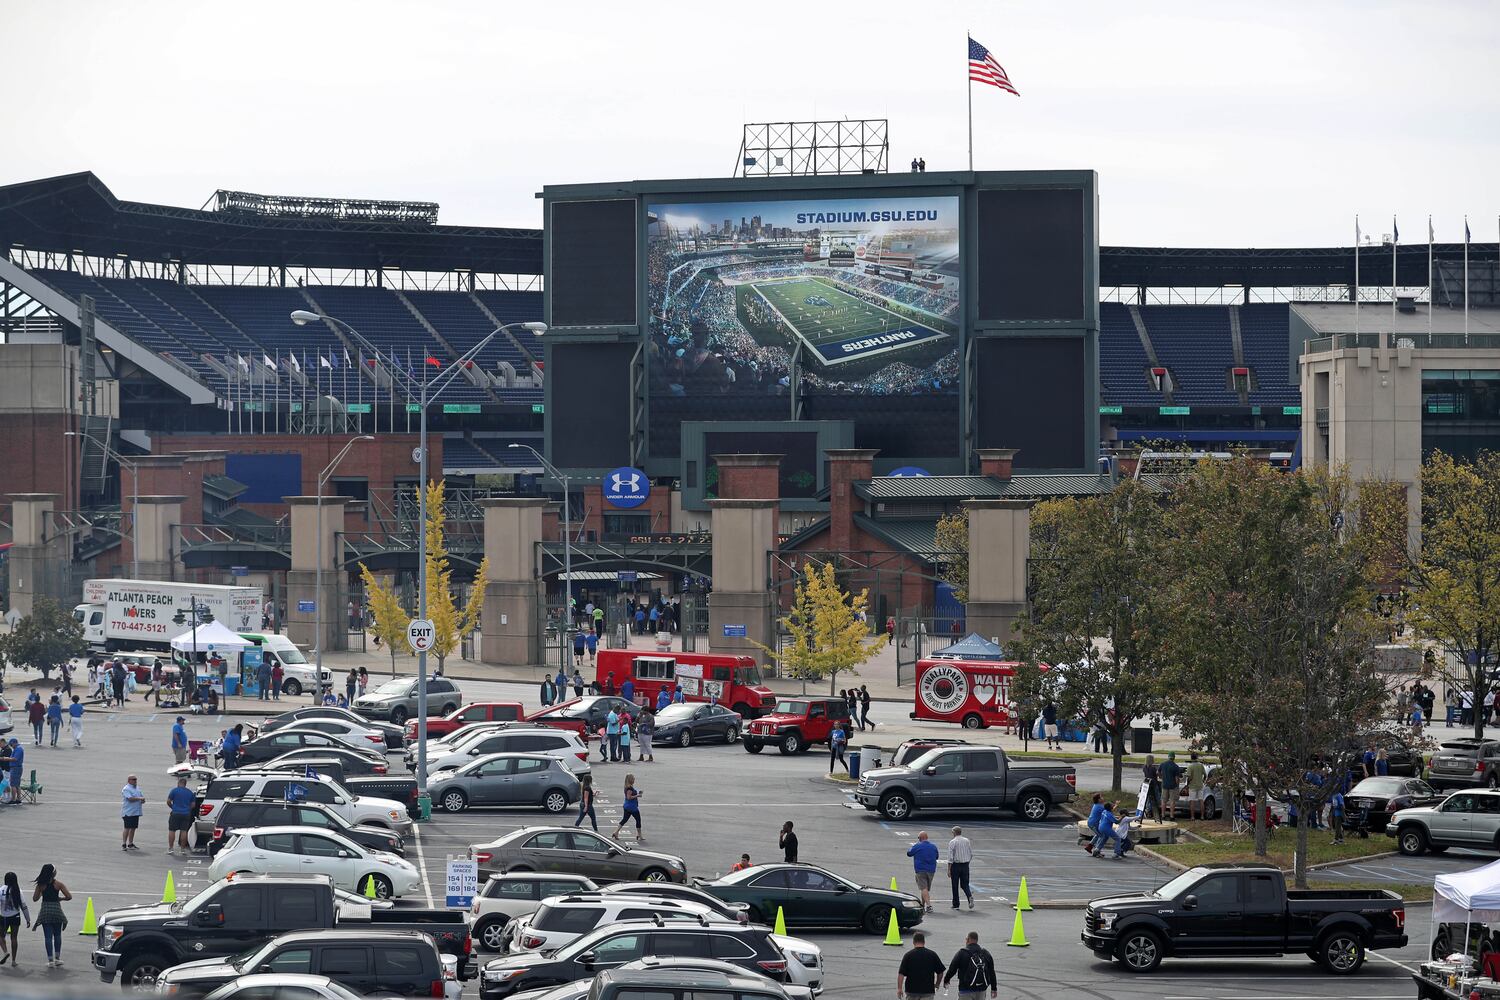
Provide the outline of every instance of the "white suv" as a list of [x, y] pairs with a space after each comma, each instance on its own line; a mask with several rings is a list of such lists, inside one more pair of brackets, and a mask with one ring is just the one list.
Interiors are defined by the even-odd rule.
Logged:
[[266, 874], [294, 872], [328, 875], [337, 887], [351, 892], [364, 891], [372, 884], [377, 898], [387, 899], [421, 891], [422, 877], [416, 865], [394, 854], [362, 847], [336, 831], [302, 826], [268, 826], [233, 832], [214, 860], [208, 872], [215, 881], [236, 873]]
[[412, 835], [413, 823], [403, 804], [388, 799], [354, 795], [327, 774], [308, 777], [281, 770], [236, 769], [215, 776], [205, 788], [195, 823], [195, 832], [206, 838], [211, 835], [224, 802], [233, 799], [263, 799], [286, 800], [289, 786], [299, 786], [303, 791], [293, 793], [294, 800], [299, 793], [306, 801], [323, 803], [352, 825], [367, 824], [382, 827], [404, 837]]
[[490, 876], [474, 899], [471, 908], [472, 935], [476, 945], [490, 951], [503, 951], [502, 936], [508, 923], [514, 919], [534, 912], [544, 898], [575, 893], [593, 893], [598, 887], [592, 880], [584, 876], [564, 873], [515, 872]]
[[696, 924], [721, 919], [718, 913], [702, 905], [666, 897], [624, 894], [579, 893], [545, 898], [533, 913], [516, 917], [508, 925], [504, 936], [508, 939], [508, 951], [512, 953], [558, 949], [600, 926], [628, 920], [652, 920], [659, 917], [664, 921], [685, 920]]
[[574, 776], [589, 773], [588, 749], [576, 733], [549, 727], [538, 727], [527, 729], [511, 728], [484, 734], [459, 746], [447, 753], [428, 757], [428, 773], [446, 769], [455, 769], [482, 756], [497, 753], [526, 753], [552, 757], [563, 763]]

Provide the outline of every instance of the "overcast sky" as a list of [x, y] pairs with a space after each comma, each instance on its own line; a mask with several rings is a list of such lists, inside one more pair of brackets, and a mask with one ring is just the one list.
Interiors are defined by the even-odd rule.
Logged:
[[1399, 213], [1404, 243], [1425, 240], [1425, 216], [1433, 213], [1439, 241], [1460, 239], [1466, 211], [1477, 241], [1495, 241], [1500, 189], [1500, 8], [1495, 1], [1262, 0], [1250, 4], [1079, 0], [1011, 2], [653, 3], [310, 0], [247, 3], [96, 0], [2, 0], [8, 94], [0, 184], [91, 169], [121, 198], [197, 208], [216, 190], [439, 201], [443, 223], [540, 226], [535, 192], [548, 183], [730, 175], [745, 121], [889, 117], [893, 171], [923, 155], [931, 171], [966, 167], [966, 28], [1000, 59], [1022, 96], [973, 87], [975, 166], [984, 169], [1093, 168], [1100, 174], [1102, 242], [1112, 245], [1286, 246], [1348, 244], [1356, 211], [1376, 235]]

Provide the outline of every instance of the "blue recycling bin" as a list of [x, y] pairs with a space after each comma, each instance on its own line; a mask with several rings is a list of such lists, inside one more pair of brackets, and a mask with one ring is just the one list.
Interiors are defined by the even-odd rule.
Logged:
[[231, 675], [224, 678], [224, 691], [226, 695], [234, 695], [239, 692], [240, 682], [239, 678]]
[[855, 780], [859, 778], [861, 763], [861, 751], [856, 749], [848, 752], [847, 757], [850, 777]]

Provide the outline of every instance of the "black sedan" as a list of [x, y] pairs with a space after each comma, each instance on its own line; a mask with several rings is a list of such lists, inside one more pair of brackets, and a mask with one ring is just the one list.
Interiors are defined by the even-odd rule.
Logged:
[[313, 748], [322, 750], [331, 748], [366, 754], [373, 761], [384, 762], [384, 752], [357, 746], [335, 735], [293, 727], [262, 735], [241, 745], [238, 764], [242, 766], [259, 764], [295, 750]]
[[335, 777], [381, 776], [388, 774], [388, 765], [385, 761], [372, 759], [365, 753], [335, 748], [318, 747], [296, 750], [280, 755], [255, 766], [280, 770], [300, 770], [308, 766], [326, 773], [331, 773], [328, 763], [333, 762], [339, 764], [340, 774]]
[[668, 705], [655, 715], [655, 727], [652, 744], [668, 744], [687, 747], [700, 742], [715, 742], [734, 743], [739, 737], [742, 727], [742, 716], [720, 705], [681, 703]]
[[770, 923], [781, 908], [787, 927], [856, 927], [872, 934], [886, 934], [891, 912], [895, 912], [899, 926], [904, 930], [923, 921], [921, 900], [907, 893], [853, 882], [828, 870], [805, 864], [772, 863], [755, 865], [714, 880], [694, 879], [694, 886], [727, 902], [748, 904], [750, 921]]
[[1368, 809], [1368, 828], [1375, 833], [1385, 832], [1390, 816], [1401, 809], [1439, 804], [1445, 797], [1445, 793], [1438, 791], [1419, 778], [1388, 776], [1378, 776], [1361, 780], [1345, 795], [1345, 823], [1351, 824]]
[[264, 721], [255, 732], [257, 736], [296, 726], [299, 722], [320, 719], [334, 719], [349, 722], [380, 733], [385, 737], [387, 749], [403, 749], [405, 741], [403, 728], [388, 723], [368, 719], [348, 709], [332, 706], [307, 706], [286, 712]]

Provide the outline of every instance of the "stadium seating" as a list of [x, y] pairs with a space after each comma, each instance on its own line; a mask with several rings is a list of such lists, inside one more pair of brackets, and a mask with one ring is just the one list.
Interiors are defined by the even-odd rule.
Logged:
[[1127, 306], [1119, 303], [1105, 302], [1100, 305], [1100, 377], [1103, 388], [1102, 399], [1108, 404], [1126, 406], [1156, 406], [1164, 401], [1164, 396], [1152, 389], [1147, 374], [1149, 360], [1141, 343]]
[[1240, 306], [1241, 334], [1245, 360], [1255, 373], [1258, 388], [1251, 395], [1251, 402], [1260, 405], [1299, 405], [1301, 397], [1299, 386], [1292, 382], [1290, 373], [1292, 361], [1289, 340], [1289, 306], [1279, 303], [1259, 303]]
[[1158, 359], [1172, 374], [1173, 402], [1183, 405], [1239, 406], [1239, 394], [1227, 388], [1227, 375], [1235, 363], [1227, 306], [1143, 305], [1139, 309]]

